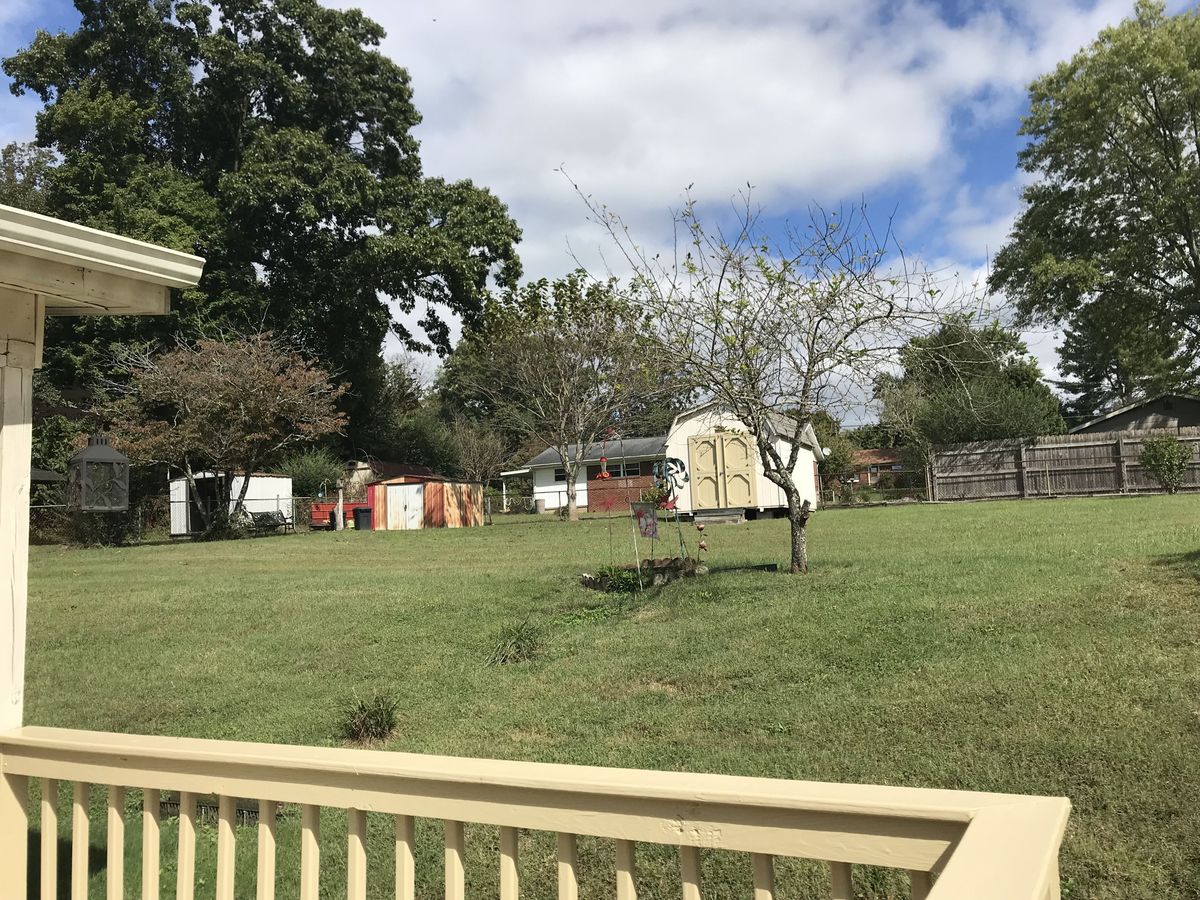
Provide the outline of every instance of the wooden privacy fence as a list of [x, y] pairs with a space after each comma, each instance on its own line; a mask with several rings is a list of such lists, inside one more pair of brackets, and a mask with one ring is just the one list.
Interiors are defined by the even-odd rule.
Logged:
[[1200, 427], [1122, 432], [1074, 434], [965, 443], [935, 448], [929, 469], [929, 495], [931, 500], [1008, 499], [1155, 492], [1161, 490], [1157, 482], [1142, 470], [1138, 460], [1146, 439], [1172, 435], [1191, 448], [1192, 456], [1181, 490], [1200, 490]]

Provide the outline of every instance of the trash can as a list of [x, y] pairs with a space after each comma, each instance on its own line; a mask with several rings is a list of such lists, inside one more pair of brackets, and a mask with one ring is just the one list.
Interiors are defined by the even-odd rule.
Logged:
[[356, 530], [372, 530], [372, 510], [368, 507], [355, 507], [353, 514], [354, 526]]
[[328, 516], [329, 526], [331, 530], [335, 530], [337, 526], [337, 512], [335, 508], [329, 512]]

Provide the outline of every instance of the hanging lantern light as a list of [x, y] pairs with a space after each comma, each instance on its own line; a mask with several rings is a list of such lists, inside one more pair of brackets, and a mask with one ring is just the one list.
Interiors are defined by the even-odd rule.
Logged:
[[117, 512], [129, 510], [129, 459], [109, 445], [107, 436], [99, 434], [89, 437], [88, 446], [70, 458], [68, 473], [68, 504], [78, 510], [88, 512]]

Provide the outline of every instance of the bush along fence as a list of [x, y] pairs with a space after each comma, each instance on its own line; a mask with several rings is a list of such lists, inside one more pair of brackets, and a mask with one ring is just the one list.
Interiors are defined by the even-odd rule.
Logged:
[[1139, 460], [1145, 442], [1164, 437], [1174, 437], [1191, 453], [1178, 490], [1200, 492], [1200, 427], [1121, 432], [1074, 434], [976, 442], [936, 447], [927, 473], [929, 499], [936, 501], [987, 499], [1018, 499], [1136, 493], [1155, 493], [1163, 490], [1159, 482], [1144, 470]]

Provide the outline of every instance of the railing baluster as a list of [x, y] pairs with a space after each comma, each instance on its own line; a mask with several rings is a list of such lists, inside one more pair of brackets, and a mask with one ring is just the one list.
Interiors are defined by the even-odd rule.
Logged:
[[396, 868], [395, 877], [395, 900], [415, 900], [415, 858], [414, 854], [415, 830], [413, 816], [398, 815], [394, 817], [395, 833]]
[[192, 792], [181, 791], [179, 795], [179, 824], [178, 835], [176, 900], [193, 900], [194, 890], [196, 850], [196, 797]]
[[365, 811], [350, 808], [347, 812], [348, 828], [347, 847], [347, 900], [366, 900], [367, 855], [366, 847], [367, 841], [367, 819]]
[[681, 866], [682, 892], [682, 900], [701, 900], [701, 881], [699, 848], [690, 846], [679, 847]]
[[843, 862], [830, 862], [831, 876], [831, 900], [854, 900], [851, 865]]
[[926, 900], [932, 888], [932, 878], [930, 872], [915, 870], [910, 870], [911, 890], [912, 900]]
[[519, 900], [519, 830], [512, 827], [500, 827], [500, 900]]
[[218, 839], [215, 900], [234, 900], [236, 839], [234, 818], [236, 814], [234, 797], [221, 794], [218, 800]]
[[87, 900], [88, 889], [89, 835], [89, 806], [90, 784], [78, 782], [74, 784], [72, 808], [71, 893], [72, 900]]
[[1055, 860], [1052, 867], [1051, 877], [1046, 896], [1046, 900], [1061, 900], [1061, 881], [1058, 862], [1059, 861]]
[[768, 854], [752, 853], [753, 868], [754, 900], [774, 900], [775, 892], [774, 857]]
[[637, 900], [636, 876], [635, 844], [631, 841], [620, 840], [616, 842], [616, 894], [617, 900]]
[[29, 792], [28, 775], [0, 774], [0, 871], [4, 878], [2, 886], [8, 896], [25, 898], [28, 886]]
[[143, 792], [142, 876], [142, 900], [160, 900], [161, 800], [160, 790], [147, 788]]
[[578, 872], [578, 851], [576, 835], [568, 833], [558, 833], [557, 841], [558, 900], [578, 900], [579, 895]]
[[274, 900], [276, 873], [276, 823], [277, 803], [269, 800], [260, 800], [259, 805], [256, 890], [256, 900]]
[[320, 807], [312, 805], [304, 805], [302, 809], [301, 824], [301, 873], [300, 900], [319, 900], [320, 849], [319, 841], [320, 825]]
[[444, 824], [445, 864], [445, 900], [465, 900], [465, 828], [462, 822], [446, 820]]
[[58, 822], [58, 782], [53, 779], [43, 779], [41, 803], [40, 878], [40, 900], [57, 900]]
[[107, 871], [107, 900], [124, 900], [124, 873], [125, 789], [119, 786], [109, 786], [107, 804], [107, 837], [106, 841]]

